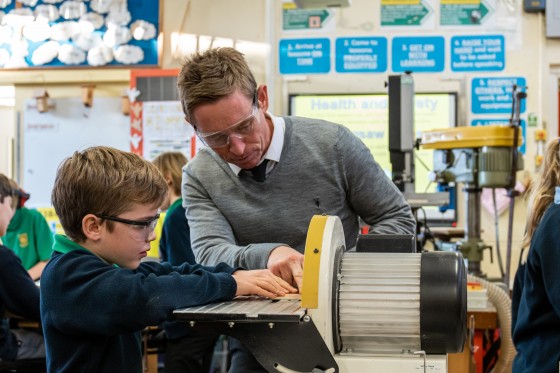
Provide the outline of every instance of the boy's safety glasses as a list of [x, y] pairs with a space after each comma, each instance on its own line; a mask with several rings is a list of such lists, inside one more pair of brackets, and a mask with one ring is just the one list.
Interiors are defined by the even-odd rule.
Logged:
[[148, 219], [142, 220], [133, 220], [121, 218], [115, 216], [107, 215], [94, 215], [97, 217], [103, 219], [117, 222], [129, 225], [139, 232], [143, 239], [147, 239], [154, 230], [157, 224], [160, 214], [158, 214]]

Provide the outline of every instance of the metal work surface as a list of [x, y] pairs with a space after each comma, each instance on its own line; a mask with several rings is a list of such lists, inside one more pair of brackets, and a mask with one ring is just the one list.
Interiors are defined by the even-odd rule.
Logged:
[[240, 296], [231, 301], [211, 304], [175, 310], [173, 313], [177, 319], [191, 321], [234, 321], [238, 322], [263, 321], [274, 321], [297, 322], [305, 315], [305, 309], [301, 308], [301, 303], [299, 299], [271, 299], [254, 296]]

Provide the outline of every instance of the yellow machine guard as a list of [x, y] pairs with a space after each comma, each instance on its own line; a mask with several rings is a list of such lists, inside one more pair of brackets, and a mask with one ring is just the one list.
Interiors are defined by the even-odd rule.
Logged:
[[308, 231], [304, 255], [304, 267], [301, 294], [301, 306], [304, 308], [318, 308], [319, 274], [321, 253], [323, 245], [323, 241], [324, 231], [328, 216], [316, 215], [312, 217]]
[[[421, 146], [425, 149], [447, 149], [470, 148], [478, 148], [486, 146], [501, 146], [508, 147], [513, 146], [514, 128], [507, 126], [476, 126], [470, 127], [465, 126], [461, 127], [425, 131], [422, 133]], [[519, 147], [523, 143], [521, 129], [518, 132], [518, 143]]]

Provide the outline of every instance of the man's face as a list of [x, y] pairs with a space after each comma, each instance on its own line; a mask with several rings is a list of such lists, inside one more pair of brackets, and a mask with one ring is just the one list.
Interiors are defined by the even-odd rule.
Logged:
[[7, 228], [12, 217], [13, 217], [14, 211], [13, 205], [12, 196], [3, 196], [3, 202], [0, 203], [0, 236], [4, 236], [6, 234]]
[[272, 124], [268, 122], [263, 113], [266, 108], [266, 91], [262, 86], [259, 90], [258, 101], [255, 103], [249, 98], [238, 91], [213, 103], [202, 104], [193, 110], [193, 121], [200, 137], [208, 139], [207, 144], [227, 162], [234, 164], [243, 169], [249, 169], [256, 166], [269, 147], [272, 136]]

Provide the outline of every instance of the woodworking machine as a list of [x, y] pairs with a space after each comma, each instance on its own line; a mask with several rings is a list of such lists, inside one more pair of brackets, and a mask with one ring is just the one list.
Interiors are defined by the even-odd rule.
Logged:
[[238, 339], [250, 349], [264, 368], [271, 372], [352, 372], [447, 372], [447, 354], [462, 351], [466, 334], [466, 270], [461, 254], [456, 252], [435, 252], [415, 253], [413, 240], [409, 252], [384, 252], [382, 247], [373, 247], [369, 250], [346, 250], [343, 228], [338, 216], [314, 216], [311, 221], [306, 242], [301, 299], [270, 299], [255, 297], [238, 297], [232, 301], [176, 310], [174, 316], [197, 330], [228, 335]]

